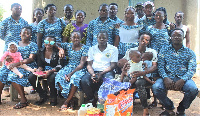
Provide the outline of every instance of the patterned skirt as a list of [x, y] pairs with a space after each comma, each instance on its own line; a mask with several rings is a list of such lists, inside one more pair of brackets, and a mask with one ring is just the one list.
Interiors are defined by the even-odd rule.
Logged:
[[57, 90], [60, 90], [59, 85], [59, 83], [62, 88], [63, 89], [61, 93], [64, 98], [67, 98], [69, 93], [71, 89], [72, 84], [77, 87], [79, 88], [80, 86], [80, 81], [82, 78], [84, 74], [85, 76], [86, 70], [86, 68], [84, 68], [80, 70], [75, 72], [71, 77], [69, 83], [67, 80], [66, 82], [65, 75], [66, 75], [73, 71], [76, 67], [74, 66], [70, 66], [68, 65], [66, 66], [58, 72], [55, 78], [55, 86]]

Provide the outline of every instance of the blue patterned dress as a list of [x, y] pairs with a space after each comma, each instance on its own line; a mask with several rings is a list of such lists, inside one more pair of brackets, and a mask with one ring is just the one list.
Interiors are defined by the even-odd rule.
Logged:
[[26, 21], [22, 18], [19, 19], [19, 22], [16, 22], [11, 16], [7, 18], [1, 22], [0, 27], [0, 38], [5, 41], [5, 44], [4, 51], [8, 50], [7, 49], [7, 47], [8, 43], [12, 42], [19, 43], [17, 42], [21, 41], [20, 33], [22, 28], [26, 26], [29, 26], [27, 21]]
[[[0, 67], [0, 81], [5, 84], [10, 85], [12, 81], [13, 82], [14, 82], [22, 86], [26, 87], [30, 86], [30, 84], [28, 80], [28, 75], [29, 77], [30, 72], [22, 68], [18, 68], [19, 71], [24, 75], [23, 78], [19, 78], [19, 76], [15, 74], [15, 73], [10, 70], [4, 65], [1, 69]], [[23, 59], [25, 59], [29, 58], [30, 54], [36, 54], [36, 53], [38, 49], [37, 44], [32, 42], [28, 45], [23, 47], [18, 47], [18, 50], [21, 54]], [[36, 68], [36, 66], [37, 66], [35, 62], [31, 63], [26, 65], [30, 66], [32, 68]]]
[[55, 78], [55, 87], [59, 90], [60, 90], [59, 85], [59, 84], [61, 85], [63, 89], [61, 93], [64, 98], [67, 98], [69, 93], [71, 89], [72, 84], [77, 87], [81, 86], [80, 85], [80, 81], [83, 75], [85, 75], [86, 71], [86, 67], [85, 67], [80, 70], [75, 72], [71, 77], [70, 82], [67, 82], [65, 78], [65, 75], [69, 74], [71, 72], [80, 64], [81, 58], [83, 56], [87, 56], [88, 50], [88, 46], [83, 45], [81, 49], [78, 51], [76, 51], [72, 50], [72, 47], [73, 43], [63, 43], [62, 42], [61, 47], [64, 49], [68, 51], [69, 63], [63, 68], [58, 72]]
[[150, 44], [150, 48], [151, 48], [157, 51], [158, 54], [159, 52], [160, 51], [162, 47], [164, 47], [168, 46], [170, 42], [170, 38], [168, 34], [168, 26], [165, 27], [167, 28], [162, 29], [158, 29], [153, 27], [153, 25], [147, 27], [147, 31], [148, 31], [152, 34], [152, 38]]
[[119, 33], [120, 41], [118, 46], [119, 54], [123, 55], [124, 56], [127, 50], [131, 48], [138, 47], [138, 46], [139, 30], [142, 29], [142, 25], [135, 25], [131, 26], [125, 25], [121, 25], [119, 29]]
[[62, 31], [65, 27], [66, 26], [65, 22], [62, 21], [64, 20], [62, 20], [58, 18], [57, 17], [57, 21], [54, 23], [48, 23], [46, 20], [48, 19], [45, 19], [39, 22], [37, 30], [38, 33], [42, 33], [43, 35], [42, 42], [41, 40], [43, 46], [44, 37], [45, 38], [47, 36], [54, 36], [56, 38], [56, 42], [57, 42], [61, 43], [62, 41], [62, 36], [61, 38], [62, 32]]
[[30, 35], [32, 35], [31, 40], [32, 42], [37, 43], [37, 27], [39, 26], [34, 24], [36, 23], [30, 23], [32, 24], [28, 24], [31, 26], [32, 30], [32, 34]]

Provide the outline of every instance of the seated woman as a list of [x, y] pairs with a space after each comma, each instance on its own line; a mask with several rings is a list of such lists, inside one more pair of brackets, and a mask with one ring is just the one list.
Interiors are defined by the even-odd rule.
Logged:
[[[61, 106], [60, 110], [66, 110], [69, 108], [73, 108], [73, 100], [72, 102], [71, 100], [73, 96], [77, 89], [80, 85], [80, 81], [83, 75], [85, 75], [86, 69], [86, 67], [84, 67], [85, 62], [86, 64], [86, 60], [88, 49], [88, 47], [80, 43], [81, 39], [81, 36], [80, 32], [72, 32], [71, 37], [71, 39], [72, 43], [61, 43], [61, 47], [65, 50], [69, 51], [68, 52], [69, 61], [67, 65], [57, 73], [55, 80], [56, 87], [59, 91], [61, 88], [62, 92], [61, 93], [64, 98], [66, 98], [66, 100], [62, 106]], [[70, 106], [70, 101], [71, 101], [71, 105]]]
[[[128, 60], [130, 60], [129, 54], [131, 50], [137, 50], [142, 54], [146, 52], [151, 52], [153, 55], [152, 62], [152, 66], [144, 71], [137, 71], [133, 72], [134, 76], [137, 77], [143, 76], [147, 74], [152, 73], [157, 69], [157, 54], [156, 50], [147, 47], [147, 44], [148, 46], [150, 40], [152, 39], [152, 35], [148, 32], [145, 32], [141, 34], [139, 40], [139, 46], [134, 48], [128, 49], [123, 59], [119, 60], [118, 65], [118, 66], [122, 68], [123, 66], [123, 70], [121, 70], [126, 72], [130, 67], [131, 66], [127, 64]], [[140, 78], [136, 82], [132, 83], [135, 85], [138, 92], [141, 103], [143, 107], [143, 116], [145, 116], [149, 114], [148, 111], [147, 97], [147, 93], [145, 89], [148, 83], [144, 78]], [[155, 75], [152, 77], [156, 77], [159, 75]], [[126, 64], [125, 66], [123, 65]]]
[[[27, 106], [28, 105], [27, 100], [24, 93], [24, 87], [26, 87], [30, 86], [30, 83], [28, 81], [28, 76], [30, 73], [30, 72], [22, 68], [18, 68], [19, 72], [23, 74], [23, 77], [21, 78], [13, 72], [6, 67], [6, 65], [3, 65], [1, 69], [0, 67], [0, 95], [1, 95], [3, 88], [5, 84], [12, 84], [19, 94], [21, 98], [20, 102], [16, 104], [13, 108], [15, 109], [19, 109]], [[32, 68], [36, 68], [36, 63], [31, 60], [27, 60], [29, 57], [29, 59], [33, 59], [38, 49], [37, 44], [33, 42], [30, 42], [31, 34], [31, 27], [23, 27], [21, 31], [21, 42], [20, 40], [17, 44], [19, 45], [18, 50], [18, 52], [20, 52], [24, 60], [22, 61], [10, 64], [9, 68], [12, 69], [21, 65], [26, 64]], [[9, 62], [12, 62], [12, 58], [8, 58], [8, 57], [5, 59]]]
[[[53, 72], [56, 72], [60, 70], [63, 65], [64, 67], [64, 61], [59, 56], [59, 51], [57, 47], [55, 45], [56, 38], [51, 36], [47, 36], [44, 41], [44, 45], [45, 47], [38, 50], [36, 56], [38, 67], [37, 71], [45, 71], [46, 73], [46, 75], [42, 78], [47, 78], [47, 83], [50, 88], [50, 99], [51, 97], [50, 105], [52, 106], [56, 106], [57, 104], [57, 92], [55, 88], [55, 78], [56, 74]], [[40, 100], [36, 102], [35, 101], [35, 105], [41, 105], [45, 103], [47, 99], [47, 94], [42, 88], [39, 82], [38, 83], [36, 87], [36, 75], [32, 74], [30, 74], [28, 79], [31, 84], [36, 91], [38, 93], [39, 93]]]

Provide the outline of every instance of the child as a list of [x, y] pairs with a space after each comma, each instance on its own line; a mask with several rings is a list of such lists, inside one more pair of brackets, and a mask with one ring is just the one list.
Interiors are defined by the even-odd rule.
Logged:
[[[144, 68], [147, 68], [148, 70], [148, 68], [152, 67], [152, 61], [151, 61], [153, 57], [153, 53], [149, 52], [144, 52], [146, 53], [143, 53], [141, 57], [143, 62], [147, 64], [145, 65], [148, 66]], [[152, 77], [151, 74], [151, 73], [145, 75], [149, 78]], [[146, 70], [146, 69], [145, 69], [145, 70]]]
[[[128, 63], [130, 66], [129, 70], [128, 70], [126, 74], [124, 71], [123, 71], [121, 75], [121, 81], [124, 81], [125, 82], [129, 80], [129, 81], [131, 84], [135, 83], [135, 81], [139, 78], [143, 78], [147, 81], [152, 84], [156, 83], [155, 82], [150, 80], [146, 75], [144, 76], [139, 77], [135, 77], [133, 73], [135, 71], [143, 71], [143, 67], [144, 65], [146, 70], [147, 65], [148, 64], [142, 61], [141, 60], [141, 53], [139, 51], [135, 50], [131, 50], [129, 54], [130, 60], [129, 59]], [[149, 55], [143, 55], [146, 57]], [[129, 76], [125, 78], [124, 77], [124, 76]]]
[[[18, 48], [17, 49], [17, 44], [13, 42], [12, 42], [8, 44], [8, 51], [6, 51], [3, 55], [0, 60], [0, 64], [3, 64], [1, 63], [5, 60], [3, 59], [10, 58], [13, 60], [10, 62], [5, 61], [5, 64], [7, 67], [9, 69], [10, 64], [20, 62], [22, 60], [23, 60], [20, 52], [17, 52]], [[21, 78], [23, 77], [23, 74], [20, 73], [16, 67], [15, 67], [11, 69], [10, 70], [12, 71], [16, 74]], [[23, 68], [29, 71], [34, 72], [35, 69], [33, 69], [25, 64], [18, 66], [22, 68]]]

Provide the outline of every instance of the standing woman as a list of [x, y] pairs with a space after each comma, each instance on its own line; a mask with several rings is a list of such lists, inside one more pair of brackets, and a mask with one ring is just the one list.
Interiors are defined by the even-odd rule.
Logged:
[[87, 30], [88, 24], [85, 24], [83, 23], [86, 16], [86, 13], [85, 12], [81, 10], [77, 10], [75, 13], [76, 21], [75, 23], [69, 23], [65, 28], [63, 34], [62, 32], [63, 38], [63, 42], [71, 42], [70, 37], [71, 37], [71, 33], [74, 31], [79, 31], [81, 35], [81, 42], [82, 44], [86, 44]]
[[[84, 66], [86, 62], [87, 52], [88, 52], [88, 48], [87, 46], [80, 43], [81, 39], [81, 35], [80, 32], [72, 32], [71, 37], [71, 39], [72, 43], [62, 43], [61, 46], [64, 49], [68, 51], [69, 63], [62, 69], [57, 73], [55, 80], [56, 87], [59, 91], [61, 88], [62, 92], [61, 93], [64, 98], [66, 98], [66, 100], [61, 107], [60, 110], [66, 110], [70, 108], [74, 109], [73, 108], [74, 105], [72, 100], [71, 100], [78, 87], [80, 86], [80, 81], [83, 75], [85, 75], [86, 69], [86, 67]], [[71, 105], [70, 103], [71, 101]]]
[[61, 35], [62, 35], [62, 31], [66, 25], [65, 26], [65, 22], [62, 22], [64, 21], [56, 17], [55, 16], [57, 8], [56, 7], [54, 4], [48, 4], [44, 9], [45, 13], [47, 14], [47, 18], [43, 20], [38, 24], [37, 33], [37, 44], [39, 48], [41, 48], [44, 40], [44, 37], [50, 36], [54, 36], [56, 38], [56, 42], [61, 42], [63, 41]]
[[36, 8], [33, 12], [33, 23], [29, 24], [32, 28], [32, 34], [31, 41], [37, 43], [37, 28], [38, 24], [42, 19], [42, 18], [44, 15], [44, 11], [42, 9], [38, 8]]
[[[1, 69], [0, 67], [0, 95], [2, 92], [2, 90], [5, 84], [12, 84], [19, 94], [21, 98], [20, 102], [16, 104], [13, 108], [16, 109], [20, 109], [27, 106], [27, 100], [24, 93], [24, 87], [26, 87], [30, 86], [30, 83], [28, 81], [28, 75], [31, 73], [22, 68], [18, 68], [19, 71], [24, 75], [23, 78], [21, 78], [11, 71], [4, 65]], [[19, 62], [10, 64], [10, 69], [14, 67], [16, 67], [23, 64], [26, 64], [32, 68], [35, 68], [37, 63], [33, 62], [35, 57], [36, 51], [37, 53], [38, 48], [36, 43], [30, 41], [31, 35], [31, 27], [24, 27], [21, 31], [21, 41], [18, 42], [19, 47], [18, 48], [18, 52], [20, 52], [24, 60], [23, 60]], [[12, 58], [7, 58], [7, 62], [8, 61], [12, 60]], [[27, 60], [28, 59], [30, 60]]]
[[165, 14], [166, 12], [165, 8], [161, 7], [157, 9], [156, 8], [154, 19], [155, 17], [156, 24], [152, 25], [147, 27], [147, 31], [149, 31], [152, 35], [153, 36], [150, 43], [150, 48], [151, 48], [157, 51], [158, 54], [160, 50], [160, 49], [165, 46], [169, 45], [170, 39], [169, 34], [168, 36], [168, 31], [169, 25], [164, 24], [164, 22], [163, 22], [166, 18], [165, 16], [167, 15]]
[[135, 15], [135, 9], [132, 7], [127, 7], [125, 11], [125, 23], [121, 24], [119, 30], [119, 36], [116, 40], [114, 45], [117, 47], [118, 47], [119, 51], [119, 59], [121, 59], [125, 54], [128, 49], [133, 48], [138, 46], [139, 30], [143, 28], [142, 27], [141, 25], [137, 25], [134, 21]]

